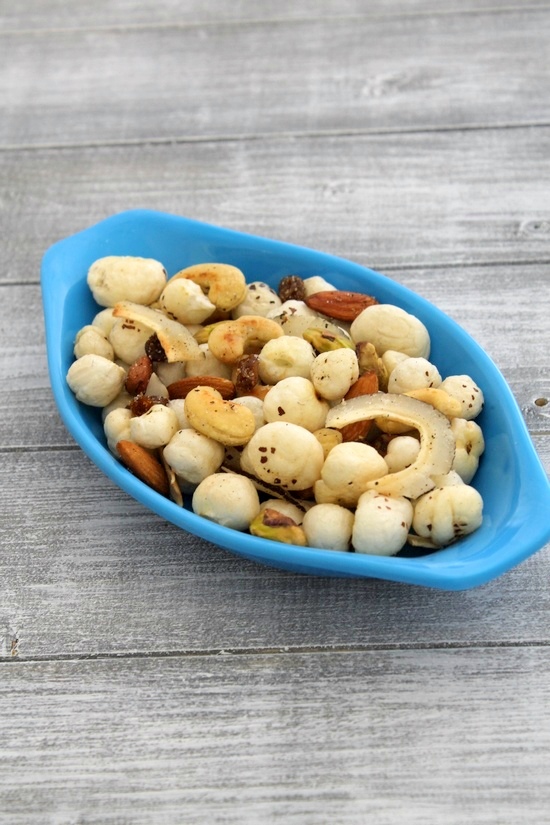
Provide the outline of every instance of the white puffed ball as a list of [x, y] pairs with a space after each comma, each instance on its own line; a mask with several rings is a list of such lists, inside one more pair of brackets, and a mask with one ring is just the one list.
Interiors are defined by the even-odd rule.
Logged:
[[123, 388], [121, 391], [110, 403], [103, 407], [102, 412], [102, 420], [104, 421], [110, 412], [116, 409], [123, 408], [127, 408], [129, 404], [133, 401], [133, 396]]
[[441, 375], [435, 366], [426, 359], [421, 357], [409, 357], [397, 364], [391, 373], [388, 382], [388, 392], [395, 393], [405, 393], [413, 390], [425, 388], [439, 388], [442, 382]]
[[285, 334], [291, 336], [302, 337], [304, 332], [310, 328], [326, 330], [339, 337], [343, 337], [351, 342], [351, 339], [343, 327], [320, 315], [308, 307], [306, 303], [295, 299], [290, 299], [282, 304], [278, 309], [269, 313], [267, 317], [279, 323]]
[[352, 323], [350, 330], [354, 342], [368, 341], [373, 344], [379, 356], [389, 349], [401, 352], [411, 357], [419, 357], [428, 358], [430, 350], [430, 340], [428, 331], [424, 325], [418, 318], [398, 307], [390, 304], [376, 304], [365, 308]]
[[413, 508], [409, 500], [402, 497], [391, 497], [378, 494], [373, 491], [367, 491], [360, 496], [356, 510], [352, 538], [352, 543], [356, 552], [372, 555], [391, 556], [396, 554], [405, 546], [413, 517]]
[[241, 404], [249, 409], [253, 414], [255, 421], [255, 428], [257, 429], [266, 423], [263, 410], [263, 401], [255, 396], [238, 396], [233, 399], [233, 403]]
[[99, 355], [91, 354], [86, 354], [74, 362], [69, 369], [67, 375], [67, 383], [79, 401], [88, 405], [98, 407], [105, 407], [121, 392], [126, 376], [125, 370], [110, 360]]
[[107, 337], [98, 326], [90, 325], [86, 325], [77, 333], [73, 351], [76, 358], [79, 358], [86, 354], [96, 354], [114, 361], [114, 350]]
[[461, 478], [467, 484], [472, 480], [478, 468], [480, 457], [484, 451], [485, 445], [483, 433], [478, 424], [474, 421], [461, 418], [454, 418], [451, 422], [451, 427], [455, 440], [456, 448], [452, 468]]
[[404, 435], [398, 436], [390, 440], [385, 457], [386, 464], [390, 473], [398, 472], [414, 463], [418, 456], [420, 449], [420, 442], [416, 437]]
[[113, 314], [113, 308], [109, 307], [102, 310], [95, 315], [92, 321], [92, 325], [99, 328], [104, 333], [107, 338], [116, 320], [115, 316]]
[[367, 483], [388, 474], [388, 467], [386, 462], [374, 448], [366, 444], [354, 442], [344, 442], [335, 446], [329, 453], [322, 467], [321, 478], [315, 485], [314, 490], [317, 503], [336, 503], [345, 506], [354, 506], [360, 496], [367, 488]]
[[241, 475], [225, 473], [216, 473], [205, 478], [198, 486], [193, 494], [192, 503], [193, 512], [223, 526], [242, 531], [247, 530], [252, 520], [258, 515], [260, 508], [258, 493], [252, 482], [247, 478]]
[[303, 490], [311, 487], [320, 476], [324, 458], [323, 450], [319, 442], [311, 432], [290, 422], [281, 421], [269, 423], [258, 429], [245, 447], [241, 456], [242, 469], [255, 475], [261, 480], [291, 490]]
[[231, 376], [232, 366], [229, 364], [224, 364], [216, 358], [210, 350], [208, 344], [199, 344], [199, 349], [201, 354], [199, 358], [190, 360], [186, 362], [186, 375], [190, 377], [206, 375], [212, 376], [216, 376], [229, 379]]
[[312, 276], [303, 280], [306, 296], [308, 297], [313, 294], [320, 292], [337, 290], [337, 288], [320, 276]]
[[155, 260], [129, 256], [107, 256], [94, 262], [88, 271], [87, 282], [96, 301], [100, 306], [111, 307], [120, 301], [130, 301], [145, 305], [149, 305], [158, 299], [165, 285], [167, 277], [166, 271], [161, 263]]
[[178, 423], [178, 430], [190, 428], [191, 426], [188, 421], [187, 416], [185, 412], [185, 401], [184, 397], [179, 399], [173, 399], [168, 402], [168, 406], [173, 410], [176, 415]]
[[159, 299], [159, 306], [167, 315], [183, 324], [201, 324], [215, 311], [216, 307], [208, 298], [198, 284], [187, 278], [177, 278], [168, 282], [162, 292]]
[[247, 292], [245, 298], [238, 306], [233, 309], [231, 314], [233, 319], [248, 315], [255, 315], [265, 317], [272, 311], [277, 310], [281, 305], [281, 301], [277, 293], [266, 283], [259, 281], [254, 281], [247, 285]]
[[165, 361], [163, 362], [155, 362], [155, 371], [158, 377], [166, 387], [175, 382], [185, 377], [186, 373], [185, 363], [180, 361], [170, 362]]
[[324, 427], [329, 407], [328, 403], [317, 396], [312, 382], [305, 378], [296, 376], [284, 379], [274, 386], [265, 396], [263, 409], [265, 418], [268, 423], [279, 421], [287, 421], [302, 427], [311, 432]]
[[438, 487], [416, 500], [414, 507], [413, 528], [418, 535], [430, 539], [438, 546], [446, 546], [458, 538], [469, 534], [475, 530], [481, 525], [483, 517], [483, 501], [481, 495], [471, 486], [464, 484], [454, 484], [443, 487]]
[[409, 356], [403, 353], [392, 350], [386, 350], [380, 357], [387, 372], [389, 377], [393, 371], [399, 363], [409, 358]]
[[480, 413], [484, 403], [484, 397], [481, 390], [470, 376], [466, 375], [453, 375], [444, 379], [440, 388], [446, 392], [452, 397], [459, 401], [462, 406], [461, 418], [468, 420], [474, 419]]
[[131, 410], [121, 407], [110, 411], [104, 420], [104, 431], [109, 449], [117, 456], [116, 445], [120, 440], [132, 441], [130, 429], [130, 421], [132, 418]]
[[343, 551], [349, 550], [354, 521], [354, 515], [348, 508], [332, 503], [315, 504], [304, 516], [302, 525], [306, 535], [308, 546], [324, 549]]
[[145, 343], [152, 336], [153, 332], [150, 328], [128, 319], [121, 318], [117, 318], [111, 329], [109, 336], [109, 340], [114, 350], [116, 357], [120, 359], [127, 364], [132, 364], [145, 353]]
[[359, 377], [359, 369], [357, 356], [354, 350], [346, 348], [341, 348], [320, 354], [316, 357], [311, 367], [311, 380], [318, 394], [329, 401], [341, 400]]
[[168, 406], [161, 404], [154, 404], [145, 414], [131, 418], [130, 425], [131, 440], [148, 449], [156, 449], [167, 444], [178, 430], [178, 421], [175, 411]]
[[266, 384], [274, 384], [286, 378], [297, 376], [309, 379], [311, 369], [315, 356], [313, 348], [309, 342], [298, 336], [286, 335], [269, 341], [263, 346], [258, 359], [259, 377]]
[[177, 431], [163, 451], [164, 458], [180, 479], [191, 484], [199, 484], [203, 479], [218, 471], [224, 459], [224, 448], [220, 443], [197, 432], [191, 428]]

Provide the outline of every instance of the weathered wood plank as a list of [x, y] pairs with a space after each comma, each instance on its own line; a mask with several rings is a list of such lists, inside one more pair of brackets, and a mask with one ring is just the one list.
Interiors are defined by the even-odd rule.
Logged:
[[[550, 593], [546, 585], [550, 574], [550, 546], [495, 581], [469, 592], [446, 593], [379, 581], [357, 581], [307, 577], [280, 572], [244, 561], [159, 519], [113, 485], [79, 451], [5, 452], [0, 465], [0, 641], [4, 636], [3, 655], [9, 657], [12, 643], [21, 658], [138, 652], [151, 654], [195, 650], [333, 647], [354, 645], [373, 647], [528, 641], [549, 643]], [[550, 437], [534, 439], [546, 469], [550, 473]]]
[[[274, 6], [270, 3], [259, 3], [255, 0], [235, 0], [231, 4], [221, 0], [186, 0], [185, 5], [179, 0], [97, 0], [81, 0], [72, 6], [68, 15], [65, 0], [28, 0], [23, 4], [16, 4], [1, 0], [0, 5], [0, 32], [12, 31], [45, 30], [92, 27], [113, 27], [178, 25], [231, 24], [247, 21], [294, 20], [345, 17], [372, 17], [376, 15], [407, 16], [419, 14], [433, 17], [441, 14], [490, 12], [497, 13], [509, 8], [517, 8], [518, 0], [501, 0], [496, 8], [492, 0], [470, 0], [436, 3], [432, 0], [372, 0], [366, 5], [363, 0], [281, 0]], [[534, 8], [548, 8], [548, 0], [530, 0], [521, 11], [527, 13]]]
[[217, 25], [112, 28], [10, 32], [1, 35], [3, 57], [0, 79], [0, 145], [65, 145], [218, 136], [345, 131], [408, 130], [548, 122], [547, 41], [550, 8], [532, 8], [528, 14], [514, 8], [503, 13], [379, 16], [312, 20], [244, 21], [237, 26]]
[[403, 822], [403, 810], [410, 825], [436, 821], [448, 825], [516, 825], [520, 821], [535, 825], [546, 821], [550, 802], [547, 766], [549, 749], [550, 653], [547, 648], [525, 647], [517, 649], [441, 650], [297, 655], [229, 656], [2, 665], [0, 730], [4, 767], [0, 774], [3, 822], [13, 825], [36, 825], [48, 821], [99, 823], [211, 823], [306, 822], [362, 825], [367, 820], [386, 825]]
[[378, 269], [484, 263], [515, 263], [549, 260], [550, 219], [547, 182], [550, 177], [550, 128], [472, 132], [270, 140], [0, 153], [0, 181], [5, 207], [0, 215], [0, 230], [5, 250], [0, 282], [37, 282], [41, 256], [50, 244], [109, 215], [129, 208], [144, 207], [178, 214], [331, 252]]

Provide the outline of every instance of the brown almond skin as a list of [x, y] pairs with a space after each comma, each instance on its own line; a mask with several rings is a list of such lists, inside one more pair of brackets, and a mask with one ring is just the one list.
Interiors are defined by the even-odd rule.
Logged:
[[235, 396], [235, 385], [228, 379], [216, 376], [207, 376], [203, 375], [183, 378], [169, 385], [167, 388], [170, 400], [185, 398], [189, 392], [197, 387], [202, 386], [210, 387], [218, 391], [224, 400], [232, 400]]
[[[372, 394], [378, 391], [379, 387], [378, 377], [375, 371], [367, 371], [351, 386], [345, 397], [346, 400], [363, 395]], [[361, 441], [366, 437], [372, 425], [373, 421], [368, 419], [363, 421], [359, 421], [343, 426], [340, 431], [344, 442], [355, 441]]]
[[164, 468], [159, 460], [143, 447], [133, 442], [125, 440], [121, 440], [115, 445], [122, 463], [135, 475], [146, 484], [158, 492], [165, 496], [169, 497], [169, 483]]
[[350, 322], [356, 319], [363, 310], [372, 305], [379, 303], [376, 298], [362, 293], [347, 291], [333, 290], [314, 293], [304, 300], [308, 307], [329, 317], [339, 320]]

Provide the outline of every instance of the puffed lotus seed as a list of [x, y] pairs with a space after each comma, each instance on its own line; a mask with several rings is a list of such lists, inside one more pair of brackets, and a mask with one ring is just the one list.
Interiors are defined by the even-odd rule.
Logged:
[[303, 490], [311, 487], [320, 476], [324, 458], [323, 449], [313, 434], [302, 427], [289, 422], [271, 422], [258, 429], [244, 448], [241, 458], [241, 465], [244, 471], [253, 473], [262, 481], [290, 490]]
[[97, 354], [114, 361], [114, 350], [107, 337], [97, 326], [91, 325], [86, 325], [77, 333], [73, 351], [76, 358], [79, 358], [86, 354]]
[[180, 430], [174, 435], [163, 451], [164, 458], [180, 479], [194, 485], [198, 484], [208, 476], [218, 471], [224, 459], [224, 448], [220, 443], [189, 428]]
[[120, 359], [127, 364], [131, 364], [144, 354], [146, 341], [152, 336], [152, 330], [135, 322], [122, 318], [118, 318], [113, 325], [109, 334], [109, 340], [114, 350], [116, 357]]
[[460, 417], [470, 421], [478, 416], [481, 411], [484, 403], [484, 397], [482, 392], [470, 376], [466, 375], [453, 375], [446, 378], [442, 383], [440, 388], [446, 392], [460, 403], [462, 408]]
[[216, 307], [203, 292], [199, 285], [186, 278], [181, 278], [169, 281], [159, 298], [159, 306], [167, 315], [183, 324], [201, 324], [215, 311]]
[[339, 400], [346, 395], [352, 384], [359, 378], [359, 369], [357, 356], [354, 350], [346, 348], [342, 348], [322, 353], [315, 358], [311, 368], [311, 379], [317, 393], [329, 402]]
[[419, 357], [409, 357], [397, 364], [391, 373], [388, 382], [388, 392], [395, 393], [405, 393], [412, 390], [427, 388], [436, 388], [440, 387], [442, 381], [441, 376], [435, 365], [431, 364], [427, 359]]
[[407, 499], [400, 497], [391, 497], [377, 494], [373, 491], [367, 491], [361, 495], [358, 502], [355, 517], [352, 536], [352, 543], [356, 552], [372, 555], [380, 555], [389, 556], [397, 554], [405, 545], [413, 518], [413, 507]]
[[233, 309], [231, 314], [233, 319], [248, 315], [256, 315], [265, 317], [271, 312], [278, 309], [282, 303], [276, 291], [264, 282], [259, 281], [255, 281], [248, 284], [245, 298], [238, 306]]
[[311, 369], [315, 356], [314, 350], [310, 343], [298, 336], [287, 335], [268, 341], [263, 347], [258, 359], [259, 377], [266, 384], [274, 384], [286, 378], [297, 376], [309, 379]]
[[118, 302], [124, 300], [147, 305], [157, 301], [165, 285], [167, 277], [166, 271], [161, 263], [153, 259], [127, 256], [107, 256], [94, 262], [88, 271], [87, 282], [97, 303], [101, 306], [112, 307]]
[[247, 530], [250, 524], [260, 511], [260, 505], [258, 493], [251, 480], [242, 475], [221, 473], [215, 473], [204, 479], [198, 486], [193, 494], [192, 503], [193, 511], [197, 514], [226, 527], [241, 531]]
[[160, 404], [155, 404], [144, 414], [131, 419], [130, 426], [131, 440], [148, 449], [155, 449], [167, 445], [178, 430], [178, 419], [176, 413], [168, 406]]
[[317, 396], [312, 382], [305, 378], [296, 376], [284, 379], [275, 385], [265, 396], [263, 411], [266, 422], [288, 421], [312, 432], [324, 426], [329, 407], [328, 403]]
[[395, 350], [411, 357], [419, 357], [428, 358], [430, 350], [430, 340], [428, 331], [422, 322], [415, 316], [396, 306], [389, 304], [377, 304], [365, 308], [353, 322], [350, 329], [351, 335], [355, 342], [368, 341], [372, 343], [381, 357], [388, 349]]
[[122, 390], [126, 376], [125, 370], [110, 360], [100, 355], [92, 354], [87, 354], [76, 360], [70, 367], [66, 378], [69, 386], [78, 400], [87, 405], [98, 407], [106, 407]]
[[302, 523], [309, 546], [323, 549], [345, 551], [349, 550], [354, 521], [354, 515], [348, 508], [332, 503], [315, 504], [305, 515]]

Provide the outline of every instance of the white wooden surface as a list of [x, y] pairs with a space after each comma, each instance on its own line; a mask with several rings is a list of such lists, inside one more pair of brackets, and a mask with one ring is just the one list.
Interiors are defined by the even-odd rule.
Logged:
[[538, 2], [305, 0], [252, 2], [133, 0], [0, 2], [0, 380], [0, 823], [309, 823], [487, 823], [550, 823], [550, 661], [550, 556], [548, 547], [506, 575], [474, 591], [446, 593], [388, 583], [316, 579], [287, 574], [248, 563], [164, 523], [117, 489], [92, 466], [62, 427], [50, 394], [45, 359], [39, 281], [40, 258], [48, 245], [117, 211], [145, 206], [315, 247], [379, 269], [427, 297], [463, 325], [488, 351], [511, 384], [546, 470], [550, 473], [550, 406], [534, 403], [550, 396], [550, 86], [548, 54], [550, 3]]

